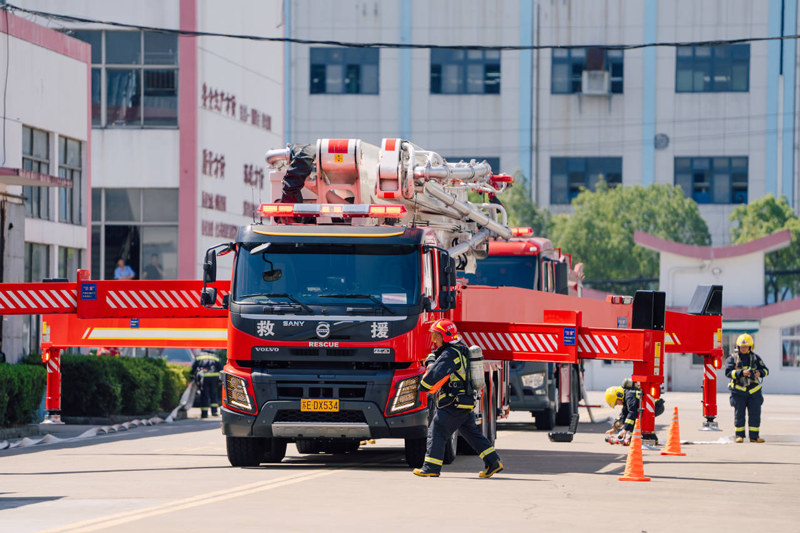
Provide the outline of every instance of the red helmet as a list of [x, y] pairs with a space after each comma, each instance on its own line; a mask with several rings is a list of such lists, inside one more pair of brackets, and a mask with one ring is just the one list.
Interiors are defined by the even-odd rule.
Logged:
[[445, 319], [440, 319], [433, 323], [429, 330], [431, 332], [436, 332], [442, 335], [444, 342], [451, 343], [457, 341], [459, 335], [455, 324], [451, 320]]

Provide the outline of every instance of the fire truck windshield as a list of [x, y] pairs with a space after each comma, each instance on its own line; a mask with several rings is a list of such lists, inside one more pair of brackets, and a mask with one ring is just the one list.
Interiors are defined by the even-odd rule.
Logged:
[[475, 274], [466, 275], [470, 284], [490, 286], [507, 286], [533, 289], [536, 275], [537, 258], [533, 256], [490, 256], [477, 262], [477, 266]]
[[357, 301], [360, 306], [377, 307], [391, 312], [392, 306], [417, 306], [421, 297], [420, 264], [419, 247], [407, 245], [367, 245], [349, 244], [273, 243], [262, 252], [250, 253], [260, 243], [244, 243], [238, 254], [234, 282], [234, 302], [245, 304], [292, 303], [319, 306], [352, 305]]

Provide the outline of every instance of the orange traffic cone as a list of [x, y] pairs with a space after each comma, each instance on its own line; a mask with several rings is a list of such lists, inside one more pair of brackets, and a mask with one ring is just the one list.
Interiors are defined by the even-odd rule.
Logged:
[[650, 481], [650, 478], [644, 476], [642, 453], [642, 438], [640, 424], [640, 419], [637, 418], [636, 423], [630, 445], [623, 477], [619, 477], [618, 480], [623, 481]]
[[672, 421], [669, 430], [665, 449], [660, 455], [679, 456], [685, 456], [686, 454], [681, 452], [679, 425], [678, 407], [674, 408]]

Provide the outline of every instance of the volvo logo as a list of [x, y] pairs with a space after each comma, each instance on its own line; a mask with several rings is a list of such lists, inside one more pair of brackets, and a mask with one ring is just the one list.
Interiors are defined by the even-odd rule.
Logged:
[[327, 339], [330, 334], [330, 325], [326, 322], [320, 322], [316, 328], [316, 334], [318, 338], [323, 339]]

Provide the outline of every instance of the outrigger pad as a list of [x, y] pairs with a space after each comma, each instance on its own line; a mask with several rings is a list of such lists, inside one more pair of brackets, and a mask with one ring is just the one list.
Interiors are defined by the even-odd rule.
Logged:
[[723, 287], [719, 285], [698, 285], [694, 293], [688, 308], [688, 314], [701, 315], [722, 316], [722, 301]]
[[660, 291], [637, 291], [634, 296], [632, 307], [632, 328], [663, 331], [665, 320], [665, 293]]
[[553, 431], [548, 434], [549, 440], [552, 442], [572, 442], [574, 434], [577, 433], [578, 426], [579, 420], [579, 413], [574, 413], [571, 418], [568, 432], [557, 432]]

